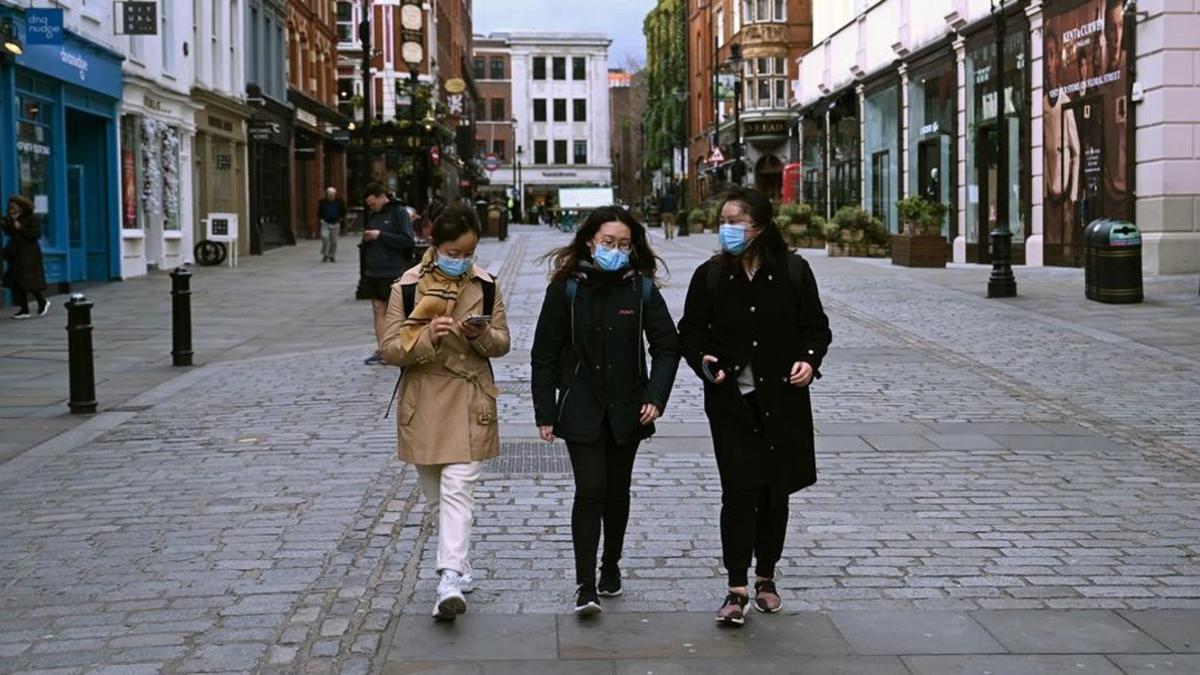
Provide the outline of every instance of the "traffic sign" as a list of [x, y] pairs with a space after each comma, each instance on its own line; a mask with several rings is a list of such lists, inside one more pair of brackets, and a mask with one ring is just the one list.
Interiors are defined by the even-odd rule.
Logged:
[[709, 159], [709, 162], [714, 165], [717, 165], [725, 161], [724, 157], [719, 147], [714, 147], [711, 155]]
[[500, 166], [500, 162], [497, 156], [489, 153], [485, 158], [484, 163], [484, 167], [487, 171], [492, 172], [496, 171]]

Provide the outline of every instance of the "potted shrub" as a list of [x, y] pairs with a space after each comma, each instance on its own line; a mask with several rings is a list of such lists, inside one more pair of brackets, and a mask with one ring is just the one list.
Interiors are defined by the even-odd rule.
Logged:
[[942, 224], [947, 210], [944, 204], [927, 200], [919, 196], [912, 196], [899, 201], [897, 206], [903, 229], [902, 233], [891, 236], [893, 264], [911, 267], [934, 268], [944, 268], [947, 261], [946, 242], [941, 233]]
[[847, 206], [838, 210], [832, 222], [828, 223], [825, 228], [827, 243], [826, 248], [829, 256], [886, 257], [890, 245], [889, 234], [883, 224], [860, 207]]
[[776, 222], [792, 248], [825, 248], [825, 222], [809, 204], [785, 204], [780, 207]]
[[698, 207], [691, 210], [688, 214], [688, 231], [693, 234], [702, 232], [707, 224], [710, 222], [710, 215], [707, 209]]

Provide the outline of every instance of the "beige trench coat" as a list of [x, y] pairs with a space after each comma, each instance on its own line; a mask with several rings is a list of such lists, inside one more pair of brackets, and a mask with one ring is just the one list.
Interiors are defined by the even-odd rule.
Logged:
[[[483, 461], [497, 456], [500, 450], [496, 399], [499, 393], [488, 360], [501, 357], [511, 349], [504, 302], [497, 284], [490, 328], [475, 341], [468, 341], [457, 327], [435, 347], [427, 328], [410, 351], [401, 348], [400, 332], [405, 320], [401, 286], [419, 281], [419, 268], [412, 268], [393, 286], [387, 310], [387, 324], [381, 354], [385, 362], [405, 368], [397, 399], [398, 453], [400, 460], [417, 465], [434, 465]], [[488, 272], [476, 266], [473, 279], [465, 286], [452, 314], [458, 321], [483, 312], [482, 280], [495, 282]]]

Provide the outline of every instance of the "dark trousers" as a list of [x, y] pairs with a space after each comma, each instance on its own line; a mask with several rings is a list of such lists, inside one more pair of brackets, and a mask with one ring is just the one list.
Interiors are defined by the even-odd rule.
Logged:
[[19, 313], [27, 313], [29, 310], [28, 295], [32, 295], [38, 304], [39, 313], [46, 303], [43, 293], [39, 291], [27, 291], [21, 288], [10, 288], [13, 297], [13, 301], [19, 308]]
[[599, 437], [595, 443], [567, 442], [576, 486], [571, 523], [576, 569], [576, 582], [581, 585], [594, 585], [596, 577], [596, 558], [603, 524], [604, 542], [602, 564], [606, 567], [615, 567], [621, 558], [625, 533], [629, 517], [631, 476], [639, 441], [620, 445], [616, 442], [606, 420]]
[[[747, 487], [740, 487], [723, 490], [720, 523], [724, 566], [727, 571], [729, 587], [748, 586], [748, 570], [753, 556], [756, 576], [774, 579], [775, 566], [781, 557], [786, 535], [788, 512], [786, 496], [773, 496], [765, 474], [763, 484]], [[756, 396], [752, 393], [746, 396], [746, 401], [760, 420], [758, 428], [763, 430], [762, 416]], [[762, 439], [751, 439], [745, 449], [748, 453], [766, 444]]]

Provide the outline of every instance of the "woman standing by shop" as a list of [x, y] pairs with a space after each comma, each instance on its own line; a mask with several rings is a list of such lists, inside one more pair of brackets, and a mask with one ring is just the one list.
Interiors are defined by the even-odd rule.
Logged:
[[722, 251], [697, 269], [689, 286], [679, 332], [685, 360], [705, 382], [704, 395], [722, 487], [720, 525], [724, 565], [728, 576], [728, 594], [715, 619], [723, 624], [743, 625], [749, 597], [747, 569], [755, 558], [755, 609], [774, 614], [783, 606], [774, 581], [776, 564], [781, 558], [787, 527], [789, 495], [816, 481], [813, 427], [808, 385], [820, 375], [820, 365], [832, 338], [812, 271], [804, 258], [790, 253], [775, 222], [769, 198], [754, 190], [736, 190], [723, 199], [719, 235]]
[[[623, 593], [619, 566], [629, 511], [632, 470], [639, 442], [655, 433], [654, 423], [666, 407], [679, 363], [678, 337], [664, 299], [655, 284], [659, 261], [649, 246], [644, 227], [621, 207], [603, 207], [592, 212], [576, 233], [571, 244], [548, 255], [552, 266], [551, 281], [541, 309], [532, 348], [532, 386], [535, 415], [541, 438], [549, 443], [559, 436], [567, 442], [576, 488], [572, 512], [572, 535], [578, 588], [575, 611], [585, 616], [602, 611], [597, 595], [616, 596]], [[596, 580], [596, 560], [602, 528], [605, 542], [598, 586]], [[651, 366], [647, 373], [643, 333], [650, 346]]]
[[484, 461], [499, 455], [497, 390], [489, 360], [505, 355], [511, 347], [505, 307], [494, 278], [474, 261], [481, 229], [470, 207], [454, 204], [443, 211], [431, 229], [431, 244], [420, 265], [407, 271], [392, 288], [381, 352], [385, 363], [403, 367], [397, 406], [398, 453], [401, 460], [416, 465], [422, 491], [437, 521], [438, 550], [436, 570], [440, 576], [433, 612], [434, 619], [452, 620], [467, 610], [464, 594], [472, 589], [469, 550], [474, 501], [473, 491]]
[[42, 227], [34, 215], [32, 203], [23, 197], [14, 195], [7, 202], [7, 217], [0, 219], [0, 226], [9, 240], [2, 250], [5, 268], [2, 280], [4, 286], [11, 290], [15, 303], [19, 308], [13, 319], [26, 319], [31, 317], [27, 296], [32, 295], [37, 302], [37, 316], [45, 316], [49, 309], [50, 303], [43, 294], [47, 287], [43, 266], [43, 257], [39, 242]]

